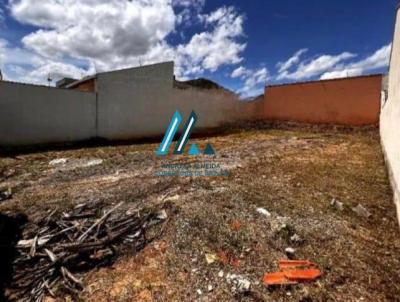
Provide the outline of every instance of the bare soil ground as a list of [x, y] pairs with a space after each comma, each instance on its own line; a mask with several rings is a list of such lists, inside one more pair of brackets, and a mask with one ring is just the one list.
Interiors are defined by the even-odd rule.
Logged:
[[[40, 152], [0, 158], [0, 187], [11, 187], [13, 198], [0, 203], [0, 212], [9, 215], [25, 213], [31, 221], [57, 208], [60, 212], [79, 203], [96, 200], [111, 204], [123, 201], [137, 208], [167, 204], [169, 220], [162, 237], [137, 254], [125, 251], [112, 266], [95, 269], [81, 276], [86, 287], [78, 296], [59, 294], [57, 301], [313, 301], [400, 301], [400, 238], [395, 209], [380, 147], [378, 129], [360, 130], [316, 129], [270, 129], [261, 127], [232, 132], [210, 138], [191, 139], [202, 149], [211, 142], [217, 153], [216, 157], [169, 156], [162, 158], [155, 155], [157, 143], [151, 143]], [[287, 247], [295, 248], [294, 258], [312, 260], [321, 269], [322, 275], [316, 282], [289, 286], [267, 287], [262, 284], [263, 273], [277, 271], [277, 260], [286, 258], [285, 251]], [[164, 164], [193, 162], [198, 161], [220, 161], [229, 172], [228, 177], [155, 177], [155, 172]], [[228, 273], [239, 275], [251, 282], [251, 292], [243, 294], [233, 290], [227, 278]], [[363, 205], [372, 215], [369, 219], [359, 215], [351, 209], [359, 204]], [[331, 205], [333, 197], [344, 204], [343, 211]], [[258, 206], [271, 212], [270, 217], [257, 213]], [[68, 162], [49, 165], [50, 160], [66, 158]], [[292, 241], [296, 233], [298, 240]]]

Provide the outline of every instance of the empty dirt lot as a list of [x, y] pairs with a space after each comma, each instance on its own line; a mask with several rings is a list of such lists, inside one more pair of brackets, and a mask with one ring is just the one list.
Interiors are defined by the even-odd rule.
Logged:
[[[95, 200], [108, 204], [114, 204], [122, 201], [136, 208], [166, 205], [169, 219], [161, 236], [136, 254], [129, 252], [129, 244], [112, 265], [79, 274], [85, 286], [84, 290], [75, 294], [66, 292], [61, 286], [54, 286], [55, 297], [48, 297], [47, 301], [298, 301], [400, 301], [400, 236], [390, 189], [380, 147], [378, 129], [351, 130], [298, 128], [271, 128], [263, 126], [228, 132], [224, 135], [190, 140], [202, 148], [210, 142], [216, 151], [217, 157], [168, 156], [164, 158], [155, 156], [156, 143], [93, 147], [8, 155], [0, 158], [0, 188], [12, 188], [12, 198], [0, 203], [0, 210], [3, 215], [13, 216], [23, 212], [31, 222], [57, 209], [60, 213], [74, 205]], [[287, 257], [285, 250], [288, 246], [296, 249], [293, 258], [310, 260], [316, 263], [323, 275], [314, 283], [267, 288], [262, 282], [263, 274], [277, 270], [277, 260]], [[163, 164], [197, 162], [219, 162], [230, 175], [217, 177], [161, 177], [154, 174]], [[251, 282], [250, 292], [243, 293], [235, 289], [230, 280], [232, 273]], [[359, 203], [372, 215], [368, 218], [353, 211]], [[342, 209], [331, 202], [333, 198], [344, 204]], [[269, 211], [270, 216], [258, 212], [257, 207]]]

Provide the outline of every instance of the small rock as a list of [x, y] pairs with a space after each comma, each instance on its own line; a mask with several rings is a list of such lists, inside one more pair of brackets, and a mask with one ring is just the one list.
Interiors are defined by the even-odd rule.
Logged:
[[58, 158], [60, 159], [55, 159], [49, 162], [50, 167], [51, 166], [62, 165], [67, 163], [68, 159], [66, 158]]
[[157, 219], [162, 220], [166, 220], [168, 217], [167, 212], [164, 210], [162, 210], [158, 212], [157, 215]]
[[343, 211], [344, 207], [343, 203], [339, 201], [334, 198], [333, 198], [330, 204], [340, 211]]
[[213, 289], [213, 286], [212, 285], [208, 285], [208, 290], [210, 293]]
[[218, 277], [222, 278], [224, 276], [224, 272], [221, 270], [220, 272], [219, 270]]
[[102, 164], [103, 162], [103, 160], [101, 159], [91, 159], [93, 160], [89, 160], [85, 165], [87, 167], [98, 165]]
[[208, 253], [210, 254], [206, 254], [205, 256], [207, 264], [211, 264], [219, 260], [218, 256], [215, 254]]
[[267, 217], [271, 217], [271, 213], [267, 210], [264, 208], [259, 207], [259, 208], [256, 209], [256, 210], [258, 213]]
[[358, 204], [357, 207], [352, 208], [352, 210], [360, 216], [367, 218], [370, 218], [372, 215], [367, 209], [360, 204]]
[[245, 293], [250, 291], [251, 283], [248, 279], [243, 276], [234, 274], [227, 274], [227, 276], [226, 278], [228, 283], [232, 285], [232, 289], [231, 287], [232, 292], [239, 293]]
[[301, 237], [299, 235], [295, 234], [294, 235], [290, 237], [290, 241], [294, 243], [301, 243], [302, 241]]
[[285, 249], [285, 253], [288, 255], [294, 255], [296, 250], [294, 248], [288, 247], [286, 248]]
[[180, 196], [181, 195], [176, 194], [176, 195], [169, 197], [166, 198], [165, 201], [175, 201], [179, 200]]
[[201, 289], [197, 289], [197, 293], [198, 295], [202, 295], [203, 294]]

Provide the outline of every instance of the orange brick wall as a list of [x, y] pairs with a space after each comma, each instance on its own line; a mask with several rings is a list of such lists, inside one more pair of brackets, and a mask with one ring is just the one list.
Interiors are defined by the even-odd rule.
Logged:
[[348, 125], [360, 125], [377, 124], [379, 121], [382, 75], [367, 76], [301, 83], [273, 86], [266, 87], [263, 114], [263, 119], [272, 120], [293, 121], [309, 123], [328, 123]]
[[84, 92], [95, 92], [95, 79], [92, 79], [85, 81], [79, 84], [78, 84], [71, 89], [78, 90]]

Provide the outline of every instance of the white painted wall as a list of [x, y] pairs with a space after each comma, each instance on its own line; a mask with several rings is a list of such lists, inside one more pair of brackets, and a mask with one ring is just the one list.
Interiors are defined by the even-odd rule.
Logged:
[[37, 86], [0, 81], [0, 145], [24, 145], [48, 143], [77, 141], [84, 140], [94, 137], [96, 133], [95, 129], [96, 111], [96, 94]]
[[391, 58], [390, 64], [388, 100], [383, 106], [381, 113], [380, 124], [381, 140], [389, 172], [394, 193], [394, 198], [397, 208], [398, 217], [400, 222], [400, 8], [397, 12]]

